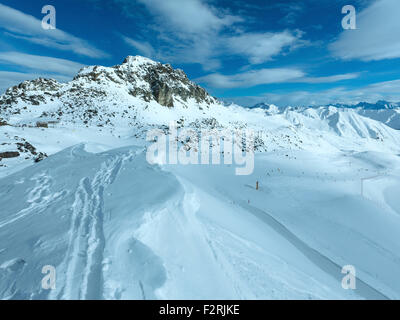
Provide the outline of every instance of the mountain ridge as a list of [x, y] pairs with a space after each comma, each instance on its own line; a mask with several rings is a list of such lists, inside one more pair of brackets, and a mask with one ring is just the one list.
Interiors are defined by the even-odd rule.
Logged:
[[60, 83], [53, 79], [39, 79], [25, 81], [6, 90], [4, 94], [0, 96], [0, 109], [3, 116], [7, 116], [24, 113], [28, 106], [53, 105], [52, 116], [59, 120], [61, 114], [73, 105], [87, 108], [87, 113], [92, 113], [88, 106], [100, 103], [106, 96], [121, 96], [127, 103], [130, 97], [140, 99], [148, 103], [154, 101], [165, 107], [172, 108], [178, 105], [187, 108], [195, 102], [199, 107], [207, 108], [218, 102], [216, 98], [212, 97], [202, 88], [188, 79], [185, 73], [179, 69], [174, 69], [168, 64], [162, 64], [140, 56], [128, 56], [122, 64], [111, 67], [95, 66], [89, 66], [82, 68], [70, 82]]
[[247, 108], [250, 109], [259, 109], [263, 110], [269, 114], [276, 114], [283, 113], [287, 111], [307, 112], [307, 110], [319, 110], [334, 111], [338, 112], [343, 111], [353, 111], [362, 116], [381, 122], [390, 127], [397, 130], [400, 130], [400, 103], [393, 103], [382, 100], [374, 104], [363, 102], [354, 105], [340, 104], [331, 104], [319, 106], [291, 106], [279, 107], [275, 105], [262, 102]]
[[[172, 120], [177, 123], [179, 128], [187, 128], [192, 130], [193, 136], [179, 142], [189, 148], [194, 147], [202, 130], [252, 130], [255, 134], [254, 151], [297, 150], [321, 148], [326, 151], [345, 148], [349, 141], [354, 141], [354, 146], [373, 143], [374, 150], [382, 148], [396, 149], [400, 142], [399, 132], [393, 130], [397, 124], [397, 109], [387, 109], [383, 111], [342, 108], [333, 107], [305, 108], [296, 107], [282, 108], [273, 105], [261, 104], [253, 108], [246, 108], [233, 104], [227, 105], [208, 94], [207, 91], [188, 79], [187, 75], [181, 70], [140, 56], [128, 56], [122, 64], [111, 67], [89, 66], [82, 68], [69, 83], [59, 83], [55, 80], [41, 78], [21, 83], [8, 89], [0, 98], [0, 123], [8, 125], [7, 129], [2, 130], [8, 144], [0, 146], [0, 152], [17, 151], [19, 144], [27, 142], [44, 154], [54, 154], [54, 146], [50, 148], [37, 136], [38, 128], [46, 132], [48, 126], [53, 130], [87, 128], [90, 137], [94, 133], [108, 133], [117, 137], [135, 137], [144, 143], [149, 129], [159, 129], [168, 134], [168, 127]], [[67, 147], [71, 146], [69, 137], [65, 137], [67, 142], [56, 147], [59, 152], [61, 145]], [[387, 113], [394, 113], [388, 123]], [[26, 158], [32, 157], [27, 153]]]

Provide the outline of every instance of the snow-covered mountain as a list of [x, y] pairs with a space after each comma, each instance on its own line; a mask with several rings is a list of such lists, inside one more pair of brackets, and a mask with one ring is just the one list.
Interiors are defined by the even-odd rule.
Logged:
[[385, 109], [393, 109], [398, 108], [400, 107], [400, 103], [391, 102], [383, 100], [380, 100], [375, 103], [361, 102], [353, 106], [355, 108], [359, 108], [376, 110]]
[[[271, 105], [261, 105], [250, 109], [235, 105], [225, 105], [187, 78], [184, 72], [148, 59], [136, 56], [127, 58], [122, 64], [112, 67], [95, 66], [83, 68], [68, 84], [46, 79], [26, 81], [9, 89], [0, 98], [0, 262], [0, 298], [5, 299], [285, 299], [372, 299], [400, 298], [400, 203], [397, 195], [400, 184], [400, 132], [367, 112], [378, 114], [381, 110], [327, 106], [315, 108], [281, 108]], [[251, 129], [256, 133], [254, 173], [236, 177], [233, 163], [214, 165], [194, 165], [150, 164], [145, 154], [150, 143], [145, 134], [156, 127], [168, 133], [168, 124], [174, 120], [182, 128], [190, 128], [195, 136], [201, 129], [226, 130]], [[348, 291], [342, 288], [342, 268], [350, 264], [357, 269], [357, 289]], [[43, 266], [55, 266], [57, 287], [52, 291], [42, 287]], [[189, 145], [197, 140], [191, 137], [178, 142]], [[384, 109], [397, 112], [396, 108]]]
[[330, 110], [325, 112], [332, 112], [333, 109], [338, 113], [351, 111], [368, 118], [379, 121], [396, 130], [400, 130], [400, 103], [395, 103], [384, 101], [379, 101], [373, 104], [365, 102], [361, 102], [353, 105], [341, 104], [328, 105], [324, 106], [302, 107], [278, 107], [272, 104], [264, 103], [259, 103], [253, 106], [249, 107], [249, 109], [261, 109], [265, 110], [269, 113], [281, 113], [286, 111], [284, 110], [292, 110], [300, 112], [309, 112], [310, 109], [320, 109]]
[[[24, 82], [8, 89], [0, 98], [1, 122], [10, 125], [5, 132], [7, 142], [2, 149], [6, 151], [15, 145], [14, 150], [23, 141], [35, 146], [42, 145], [42, 137], [37, 142], [31, 132], [31, 127], [67, 127], [71, 126], [115, 134], [119, 131], [129, 131], [130, 135], [143, 140], [149, 128], [165, 128], [173, 120], [183, 127], [189, 127], [199, 131], [204, 128], [219, 129], [251, 129], [257, 132], [255, 150], [262, 151], [275, 150], [280, 148], [303, 149], [313, 150], [323, 145], [327, 148], [341, 148], [349, 139], [368, 138], [365, 142], [376, 144], [375, 149], [396, 147], [398, 143], [398, 134], [379, 121], [372, 121], [365, 116], [361, 116], [361, 110], [334, 107], [306, 108], [297, 107], [279, 108], [273, 105], [260, 104], [248, 110], [233, 104], [227, 106], [208, 94], [205, 90], [189, 80], [184, 72], [140, 56], [126, 58], [122, 64], [112, 67], [92, 66], [83, 68], [69, 83], [62, 83], [49, 79], [40, 79]], [[315, 130], [320, 130], [323, 135], [327, 133], [334, 136], [327, 145], [325, 137], [320, 140], [315, 138]], [[54, 152], [53, 145], [38, 148], [43, 155]], [[15, 135], [8, 134], [14, 129], [19, 132]], [[71, 146], [58, 141], [64, 147]], [[379, 145], [378, 140], [385, 142]], [[387, 109], [396, 112], [397, 109]]]
[[68, 83], [59, 83], [55, 80], [41, 79], [24, 82], [7, 90], [0, 100], [1, 111], [6, 120], [12, 119], [17, 123], [18, 119], [24, 120], [28, 118], [32, 120], [48, 120], [60, 122], [76, 123], [101, 126], [106, 124], [115, 125], [123, 120], [127, 123], [133, 124], [138, 110], [129, 110], [134, 108], [147, 107], [153, 103], [170, 108], [187, 108], [192, 105], [196, 105], [200, 110], [218, 102], [202, 88], [190, 81], [182, 70], [175, 70], [169, 65], [164, 65], [139, 56], [133, 57], [129, 56], [121, 65], [111, 67], [93, 66], [84, 68]]
[[400, 103], [395, 103], [381, 100], [374, 103], [361, 102], [355, 105], [344, 105], [339, 108], [347, 108], [354, 109], [357, 113], [361, 115], [381, 122], [397, 130], [400, 130]]

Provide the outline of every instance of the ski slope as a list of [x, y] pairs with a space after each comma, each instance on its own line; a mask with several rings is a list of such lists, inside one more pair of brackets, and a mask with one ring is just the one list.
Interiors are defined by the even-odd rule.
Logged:
[[[290, 154], [268, 153], [257, 155], [254, 175], [241, 177], [233, 175], [233, 166], [152, 166], [147, 164], [143, 147], [129, 146], [98, 153], [88, 152], [92, 148], [80, 144], [68, 148], [35, 165], [1, 179], [0, 184], [0, 277], [0, 298], [5, 299], [389, 299], [400, 298], [400, 247], [397, 234], [400, 229], [399, 200], [392, 194], [399, 186], [399, 157], [382, 154], [352, 154], [338, 153], [334, 158], [302, 151]], [[348, 264], [357, 267], [357, 290], [344, 290], [341, 286], [341, 267]], [[45, 264], [55, 266], [57, 271], [56, 291], [41, 289], [42, 268]], [[384, 183], [369, 182], [364, 196], [360, 194], [360, 178], [380, 171], [383, 164], [387, 170]], [[260, 189], [255, 191], [255, 181], [260, 181]]]

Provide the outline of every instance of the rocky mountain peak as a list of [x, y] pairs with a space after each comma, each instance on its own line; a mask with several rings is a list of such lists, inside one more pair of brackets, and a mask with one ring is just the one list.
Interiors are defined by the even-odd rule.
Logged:
[[163, 64], [141, 56], [128, 56], [122, 64], [111, 67], [93, 66], [83, 68], [73, 80], [76, 81], [94, 83], [101, 85], [106, 85], [111, 81], [126, 88], [132, 96], [141, 98], [147, 102], [153, 100], [157, 101], [160, 105], [165, 106], [170, 108], [174, 107], [176, 102], [186, 103], [191, 99], [198, 103], [204, 103], [208, 105], [217, 102], [215, 98], [211, 97], [205, 90], [196, 84], [189, 80], [184, 71], [180, 69], [175, 69], [169, 64]]
[[136, 65], [151, 64], [156, 64], [158, 63], [148, 58], [142, 56], [138, 56], [138, 55], [136, 56], [127, 56], [124, 60], [122, 64]]
[[156, 102], [160, 105], [171, 109], [175, 107], [194, 108], [201, 110], [207, 109], [214, 104], [219, 104], [217, 100], [208, 94], [206, 90], [189, 80], [185, 72], [179, 69], [175, 69], [169, 64], [163, 64], [141, 56], [128, 56], [121, 64], [110, 67], [98, 66], [88, 66], [81, 69], [71, 82], [65, 83], [60, 83], [52, 79], [40, 79], [24, 82], [7, 90], [0, 98], [0, 108], [7, 118], [12, 115], [39, 110], [35, 106], [43, 105], [56, 110], [51, 112], [45, 112], [46, 115], [51, 115], [59, 121], [66, 113], [75, 118], [77, 114], [83, 114], [78, 118], [87, 121], [86, 117], [86, 111], [101, 110], [106, 113], [124, 112], [129, 108], [134, 108], [139, 105], [151, 105], [152, 102]]

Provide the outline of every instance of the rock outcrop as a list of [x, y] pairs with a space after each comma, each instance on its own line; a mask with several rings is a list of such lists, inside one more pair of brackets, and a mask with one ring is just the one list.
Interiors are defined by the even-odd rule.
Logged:
[[198, 110], [210, 109], [214, 104], [219, 104], [218, 100], [208, 94], [206, 90], [189, 80], [187, 76], [182, 70], [173, 68], [168, 64], [164, 64], [139, 56], [128, 56], [123, 63], [112, 67], [90, 66], [82, 68], [72, 81], [65, 83], [60, 83], [52, 79], [39, 79], [31, 81], [25, 81], [8, 89], [0, 98], [0, 114], [7, 122], [11, 117], [22, 118], [32, 118], [33, 123], [29, 124], [34, 126], [37, 121], [54, 122], [65, 120], [69, 122], [101, 126], [115, 125], [114, 119], [119, 116], [120, 118], [129, 119], [129, 123], [133, 126], [137, 125], [134, 111], [138, 105], [148, 104], [150, 109], [154, 102], [168, 109], [177, 108], [194, 108]]

